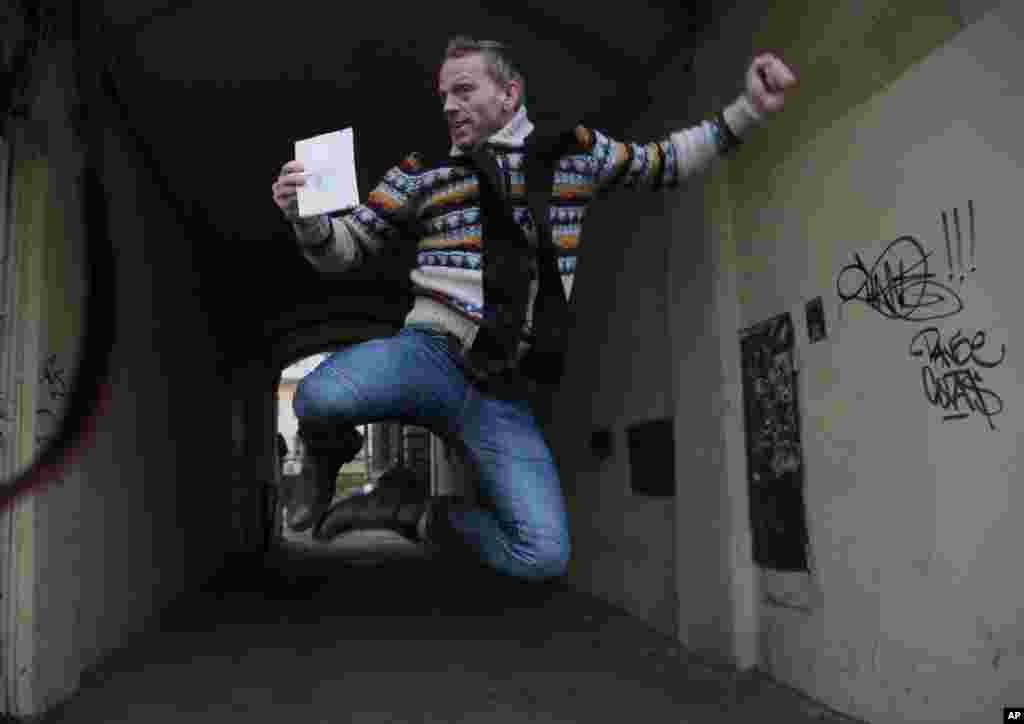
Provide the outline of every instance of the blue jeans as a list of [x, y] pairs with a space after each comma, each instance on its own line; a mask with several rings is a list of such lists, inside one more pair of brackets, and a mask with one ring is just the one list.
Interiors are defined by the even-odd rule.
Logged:
[[313, 419], [353, 424], [398, 420], [426, 428], [461, 451], [478, 480], [481, 508], [454, 507], [447, 510], [447, 523], [483, 562], [503, 573], [522, 578], [543, 579], [563, 575], [569, 558], [568, 524], [558, 474], [550, 451], [526, 399], [501, 399], [485, 393], [470, 382], [457, 363], [458, 353], [449, 337], [411, 325], [390, 338], [376, 339], [347, 347], [330, 356], [300, 382], [293, 403], [298, 420]]

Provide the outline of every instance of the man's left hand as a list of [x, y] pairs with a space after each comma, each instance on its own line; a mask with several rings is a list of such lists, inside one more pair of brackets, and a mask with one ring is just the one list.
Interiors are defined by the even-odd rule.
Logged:
[[763, 116], [774, 113], [783, 108], [786, 90], [796, 85], [797, 81], [795, 74], [777, 57], [769, 52], [754, 57], [746, 77], [747, 95], [755, 110]]

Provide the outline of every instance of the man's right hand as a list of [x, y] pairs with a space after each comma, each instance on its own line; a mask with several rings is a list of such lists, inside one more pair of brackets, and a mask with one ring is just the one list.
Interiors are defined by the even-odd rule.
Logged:
[[297, 193], [298, 186], [305, 186], [304, 166], [298, 160], [291, 160], [283, 166], [278, 178], [273, 184], [272, 188], [273, 198], [275, 203], [290, 221], [300, 221], [298, 206]]
[[313, 246], [322, 244], [331, 234], [331, 224], [328, 216], [320, 214], [307, 217], [299, 217], [297, 188], [306, 184], [303, 164], [295, 159], [285, 164], [272, 187], [274, 201], [294, 228], [300, 246]]

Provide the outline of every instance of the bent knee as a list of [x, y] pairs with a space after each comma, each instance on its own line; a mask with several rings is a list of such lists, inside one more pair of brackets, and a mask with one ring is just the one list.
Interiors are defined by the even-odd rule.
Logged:
[[570, 555], [570, 546], [567, 536], [553, 536], [533, 537], [529, 542], [525, 542], [518, 546], [516, 551], [520, 570], [520, 577], [536, 580], [541, 580], [561, 577], [566, 573]]
[[309, 417], [317, 417], [317, 400], [319, 396], [316, 393], [316, 384], [311, 382], [312, 375], [308, 375], [300, 380], [296, 387], [292, 402], [294, 415], [300, 420]]
[[297, 386], [293, 400], [293, 410], [297, 419], [334, 417], [346, 414], [353, 405], [352, 393], [342, 381], [334, 377], [314, 372], [303, 378]]

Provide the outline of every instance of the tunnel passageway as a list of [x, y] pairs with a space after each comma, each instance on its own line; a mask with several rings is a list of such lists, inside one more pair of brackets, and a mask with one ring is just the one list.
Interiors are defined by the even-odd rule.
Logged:
[[644, 722], [665, 724], [768, 721], [801, 722], [848, 721], [759, 675], [736, 675], [704, 665], [681, 649], [676, 642], [610, 604], [557, 583], [526, 585], [471, 566], [453, 565], [387, 532], [363, 532], [347, 535], [328, 546], [312, 544], [306, 536], [289, 537], [259, 565], [238, 565], [170, 608], [159, 625], [92, 671], [75, 697], [57, 711], [52, 721], [153, 722], [390, 722]]

